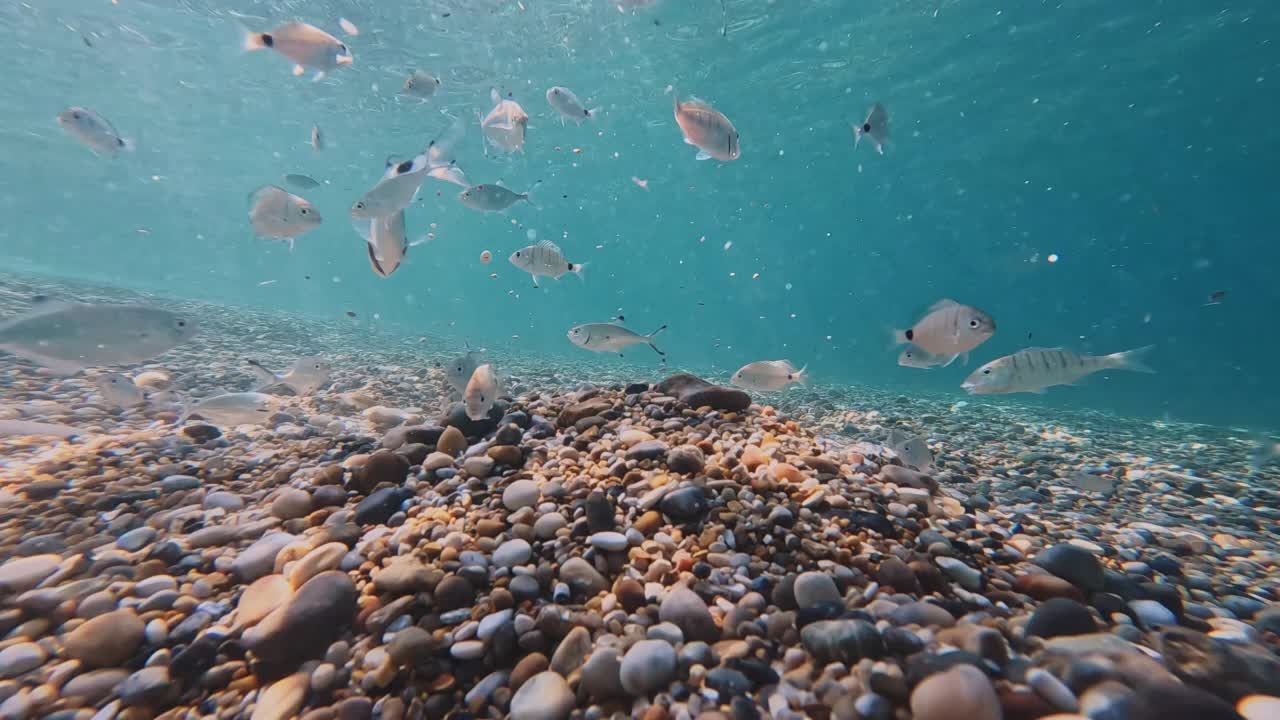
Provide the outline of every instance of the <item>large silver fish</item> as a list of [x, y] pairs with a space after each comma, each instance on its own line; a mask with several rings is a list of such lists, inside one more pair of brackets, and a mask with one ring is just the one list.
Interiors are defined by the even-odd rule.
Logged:
[[405, 211], [401, 210], [389, 216], [370, 220], [353, 220], [353, 225], [365, 241], [370, 264], [374, 272], [381, 277], [386, 278], [396, 271], [405, 257], [410, 245], [407, 240], [405, 225]]
[[961, 304], [949, 299], [943, 299], [934, 304], [926, 315], [910, 329], [895, 331], [895, 341], [899, 344], [909, 343], [936, 355], [960, 355], [962, 362], [967, 362], [967, 353], [990, 338], [995, 333], [996, 325], [991, 317], [979, 309]]
[[264, 423], [280, 405], [280, 400], [274, 396], [256, 392], [239, 392], [237, 393], [222, 393], [203, 399], [188, 407], [179, 422], [192, 415], [196, 415], [215, 425], [230, 426]]
[[249, 219], [256, 236], [263, 239], [286, 241], [292, 252], [297, 237], [318, 227], [322, 222], [322, 218], [318, 210], [305, 199], [274, 185], [263, 185], [249, 195]]
[[661, 356], [665, 356], [664, 352], [658, 348], [654, 342], [656, 336], [667, 329], [666, 324], [646, 335], [641, 335], [620, 325], [609, 323], [591, 323], [573, 327], [567, 332], [567, 337], [574, 345], [595, 352], [620, 352], [625, 348], [639, 344], [646, 344]]
[[915, 467], [920, 470], [926, 470], [933, 465], [933, 456], [924, 439], [918, 435], [910, 435], [896, 428], [891, 431], [886, 444], [905, 464]]
[[1093, 373], [1112, 369], [1151, 373], [1156, 372], [1146, 365], [1142, 359], [1154, 346], [1146, 346], [1141, 348], [1099, 356], [1082, 355], [1060, 348], [1028, 348], [987, 363], [968, 376], [961, 387], [971, 394], [1004, 394], [1022, 392], [1042, 393], [1050, 386], [1071, 384]]
[[25, 315], [0, 323], [0, 349], [61, 374], [73, 374], [88, 367], [138, 363], [155, 357], [189, 340], [197, 331], [196, 322], [178, 313], [140, 305], [94, 304], [78, 304], [47, 301], [37, 304]]
[[898, 366], [925, 369], [949, 366], [958, 356], [954, 354], [936, 355], [914, 345], [909, 345], [898, 354]]
[[459, 393], [463, 393], [472, 375], [479, 364], [478, 359], [483, 355], [483, 349], [475, 350], [468, 349], [467, 352], [450, 361], [445, 367], [446, 378], [452, 388]]
[[378, 183], [353, 204], [350, 214], [353, 220], [369, 220], [390, 216], [405, 209], [417, 195], [430, 167], [428, 154], [424, 153], [399, 163], [389, 162], [382, 177]]

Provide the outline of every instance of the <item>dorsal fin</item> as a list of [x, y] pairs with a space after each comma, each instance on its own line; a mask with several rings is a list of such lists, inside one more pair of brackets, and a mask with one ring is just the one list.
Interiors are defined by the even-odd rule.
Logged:
[[536, 243], [535, 247], [539, 247], [552, 250], [559, 254], [563, 254], [559, 246], [547, 239], [543, 239]]
[[939, 300], [929, 307], [929, 311], [936, 311], [942, 309], [959, 305], [959, 303], [949, 298], [944, 298]]

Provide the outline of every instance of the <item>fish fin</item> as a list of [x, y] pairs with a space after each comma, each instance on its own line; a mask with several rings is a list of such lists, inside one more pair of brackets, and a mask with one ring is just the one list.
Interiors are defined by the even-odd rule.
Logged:
[[322, 71], [318, 71], [312, 78], [312, 82], [319, 82], [325, 79], [327, 76], [326, 72]]
[[137, 147], [135, 141], [131, 139], [117, 136], [117, 142], [120, 150], [127, 152], [135, 152]]
[[911, 338], [908, 337], [907, 332], [910, 330], [896, 329], [891, 329], [891, 341], [890, 348], [895, 348], [900, 345], [911, 343]]
[[563, 254], [559, 246], [549, 239], [542, 239], [534, 246], [544, 248], [558, 253]]
[[962, 366], [967, 366], [969, 361], [969, 352], [964, 352], [952, 357], [952, 361], [949, 361], [949, 365], [957, 356], [961, 361]]
[[658, 354], [665, 357], [666, 353], [659, 349], [656, 345], [653, 340], [656, 336], [668, 329], [668, 325], [664, 324], [656, 329], [652, 332], [644, 336], [647, 340], [649, 346]]
[[416, 240], [408, 243], [406, 247], [414, 247], [425, 244], [430, 242], [432, 238], [428, 235], [424, 235]]
[[0, 345], [0, 351], [4, 351], [38, 365], [60, 375], [73, 375], [85, 369], [87, 365], [48, 356], [21, 346], [9, 344]]
[[260, 383], [255, 389], [255, 391], [260, 391], [282, 382], [282, 377], [265, 368], [259, 361], [250, 359], [245, 362], [250, 366], [250, 370], [256, 377]]
[[[36, 297], [27, 312], [0, 323], [0, 332], [27, 320], [31, 318], [61, 311], [73, 306], [75, 304], [66, 301], [41, 297]], [[6, 346], [0, 345], [0, 349]]]
[[532, 196], [533, 192], [539, 187], [543, 180], [538, 180], [530, 186], [526, 192], [520, 195], [521, 199], [537, 209], [538, 205], [533, 201]]
[[496, 87], [491, 87], [490, 96], [492, 102], [496, 105], [502, 102], [502, 98], [501, 95]]
[[699, 150], [695, 156], [695, 159], [699, 161], [703, 161], [711, 159], [711, 155], [704, 150]]
[[243, 51], [254, 51], [271, 47], [273, 43], [271, 36], [267, 33], [254, 32], [246, 29], [243, 36], [241, 46]]
[[944, 298], [939, 300], [929, 307], [930, 312], [936, 311], [945, 308], [959, 305], [959, 303], [949, 298]]
[[863, 133], [860, 126], [854, 123], [850, 122], [850, 128], [854, 141], [855, 151], [859, 145]]
[[291, 237], [285, 239], [290, 253], [294, 252], [295, 246], [295, 238]]
[[1043, 395], [1047, 393], [1047, 389], [1042, 387], [1031, 391], [1033, 394]]
[[384, 270], [372, 244], [366, 244], [368, 255], [373, 271], [379, 276], [384, 278], [388, 277], [390, 273]]
[[585, 281], [585, 277], [584, 273], [588, 263], [577, 263], [575, 264], [571, 264], [570, 271], [576, 274], [581, 279]]
[[594, 118], [601, 112], [603, 108], [598, 106], [594, 108], [586, 109], [585, 112], [586, 117], [590, 118]]
[[375, 220], [359, 220], [353, 218], [351, 223], [353, 228], [361, 237], [367, 243], [372, 243], [372, 224]]
[[[961, 354], [952, 354], [947, 361], [939, 366], [945, 368], [952, 364]], [[967, 354], [966, 355], [965, 361], [967, 364]]]
[[295, 64], [291, 73], [295, 76], [302, 76], [305, 72], [305, 67], [299, 64]]
[[807, 364], [806, 364], [792, 374], [794, 380], [802, 385], [808, 385], [809, 381], [809, 377], [807, 373]]
[[1144, 363], [1145, 356], [1156, 346], [1149, 345], [1136, 349], [1110, 354], [1105, 357], [1107, 367], [1145, 373], [1155, 373], [1156, 371]]

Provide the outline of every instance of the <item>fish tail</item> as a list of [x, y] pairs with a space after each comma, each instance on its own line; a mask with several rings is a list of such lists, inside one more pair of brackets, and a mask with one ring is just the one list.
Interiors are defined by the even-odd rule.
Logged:
[[666, 330], [668, 326], [664, 324], [644, 337], [648, 340], [648, 344], [658, 355], [665, 357], [666, 353], [659, 349], [653, 340], [658, 335]]
[[255, 389], [255, 391], [261, 391], [281, 381], [281, 377], [272, 372], [266, 368], [258, 361], [250, 359], [246, 361], [250, 367], [250, 371], [253, 373], [260, 384]]
[[808, 385], [809, 381], [809, 377], [806, 372], [807, 370], [807, 365], [792, 373], [794, 380], [802, 385]]
[[911, 338], [908, 337], [907, 330], [899, 329], [890, 329], [891, 341], [891, 348], [901, 345], [911, 343]]
[[598, 106], [599, 107], [591, 108], [586, 110], [586, 116], [592, 118], [596, 117], [597, 114], [601, 112], [603, 108]]
[[589, 263], [577, 263], [575, 264], [571, 264], [570, 270], [574, 273], [581, 279], [585, 280], [585, 269]]
[[1146, 355], [1153, 349], [1155, 345], [1149, 345], [1140, 348], [1111, 354], [1104, 356], [1105, 363], [1107, 367], [1145, 373], [1155, 373], [1156, 371], [1147, 365], [1144, 361]]
[[132, 152], [136, 151], [136, 142], [130, 138], [118, 137], [117, 140], [120, 150], [127, 152]]
[[539, 180], [530, 186], [530, 188], [524, 193], [520, 195], [521, 199], [522, 199], [535, 208], [540, 207], [533, 201], [532, 196], [534, 192], [540, 185], [543, 181]]
[[242, 49], [246, 51], [253, 51], [272, 47], [274, 43], [272, 36], [268, 33], [255, 32], [246, 30], [243, 37], [242, 44]]
[[175, 390], [174, 393], [178, 397], [180, 405], [181, 411], [178, 418], [174, 422], [174, 427], [181, 426], [188, 419], [192, 411], [192, 406], [187, 396]]

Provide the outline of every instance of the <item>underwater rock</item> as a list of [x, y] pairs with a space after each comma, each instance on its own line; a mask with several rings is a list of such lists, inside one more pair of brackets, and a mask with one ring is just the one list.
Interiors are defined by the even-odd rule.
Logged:
[[881, 636], [873, 624], [864, 620], [824, 620], [808, 624], [800, 631], [801, 639], [805, 648], [823, 664], [837, 662], [852, 665], [865, 658], [878, 659], [885, 655], [885, 646]]
[[715, 410], [739, 412], [747, 409], [751, 403], [750, 395], [741, 390], [716, 385], [686, 373], [678, 373], [663, 380], [654, 387], [654, 392], [675, 397], [692, 408], [709, 407]]
[[1070, 582], [1077, 587], [1087, 592], [1094, 592], [1104, 590], [1105, 580], [1102, 565], [1094, 554], [1085, 549], [1069, 543], [1059, 543], [1044, 550], [1035, 557], [1034, 563], [1053, 574]]
[[1032, 614], [1025, 627], [1026, 637], [1052, 638], [1062, 636], [1092, 634], [1098, 630], [1097, 624], [1088, 607], [1078, 602], [1065, 598], [1052, 598], [1039, 605]]

